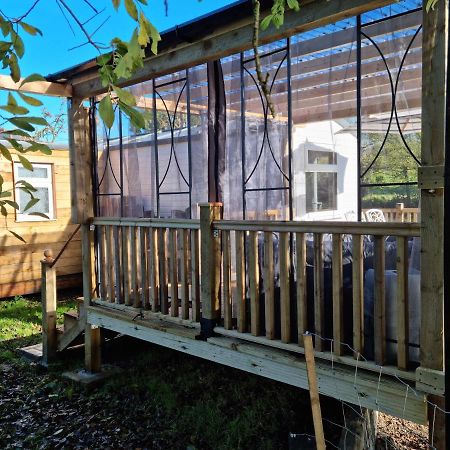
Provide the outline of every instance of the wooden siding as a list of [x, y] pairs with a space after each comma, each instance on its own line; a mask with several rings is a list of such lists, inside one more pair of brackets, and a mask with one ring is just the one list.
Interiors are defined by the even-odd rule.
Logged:
[[[0, 298], [16, 295], [35, 293], [40, 291], [41, 283], [41, 267], [40, 263], [45, 249], [52, 249], [55, 255], [59, 252], [76, 227], [71, 221], [70, 169], [69, 154], [68, 150], [54, 150], [51, 156], [38, 153], [29, 154], [25, 156], [32, 162], [37, 163], [52, 164], [54, 194], [55, 220], [43, 220], [29, 222], [17, 221], [13, 207], [8, 207], [8, 217], [6, 221], [2, 220], [0, 227]], [[81, 286], [81, 246], [79, 233], [77, 233], [68, 246], [59, 260], [56, 266], [58, 288]], [[3, 158], [0, 161], [0, 172], [5, 181], [4, 190], [13, 188], [13, 164]], [[9, 233], [8, 228], [22, 236], [26, 240], [26, 244], [22, 242]], [[13, 154], [13, 160], [18, 161], [17, 157]]]

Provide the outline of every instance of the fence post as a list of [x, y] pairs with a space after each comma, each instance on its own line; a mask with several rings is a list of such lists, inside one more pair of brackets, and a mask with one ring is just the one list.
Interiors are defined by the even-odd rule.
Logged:
[[200, 226], [201, 238], [200, 236], [201, 274], [201, 336], [204, 340], [212, 336], [214, 327], [220, 319], [220, 300], [219, 296], [220, 280], [221, 248], [220, 235], [212, 230], [212, 224], [214, 220], [219, 220], [222, 215], [222, 203], [205, 203], [199, 205], [200, 209]]
[[56, 271], [52, 264], [54, 262], [53, 253], [51, 250], [44, 250], [44, 259], [41, 260], [42, 276], [41, 294], [42, 310], [42, 360], [43, 364], [47, 365], [55, 358], [57, 347], [56, 314], [57, 299], [56, 294]]
[[404, 214], [403, 216], [404, 203], [396, 203], [396, 222], [404, 222]]

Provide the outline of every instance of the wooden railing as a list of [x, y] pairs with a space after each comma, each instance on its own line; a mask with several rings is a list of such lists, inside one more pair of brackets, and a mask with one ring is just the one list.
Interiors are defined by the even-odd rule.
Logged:
[[[387, 238], [389, 242], [396, 241], [396, 311], [397, 369], [409, 370], [408, 321], [408, 240], [420, 234], [420, 225], [394, 223], [314, 222], [234, 221], [218, 220], [213, 222], [213, 229], [221, 232], [223, 254], [222, 259], [222, 305], [223, 327], [217, 327], [215, 331], [220, 334], [238, 337], [267, 345], [303, 352], [303, 334], [308, 331], [315, 333], [315, 349], [319, 356], [335, 358], [344, 363], [356, 364], [355, 359], [364, 359], [364, 245], [370, 245], [373, 250], [374, 327], [373, 334], [374, 348], [373, 367], [386, 364], [385, 250]], [[344, 318], [344, 300], [343, 261], [343, 241], [344, 235], [351, 248], [351, 298], [345, 309], [347, 314]], [[331, 254], [331, 279], [332, 307], [325, 309], [324, 274], [324, 243], [325, 239]], [[332, 331], [328, 336], [325, 329], [326, 322]], [[347, 339], [349, 328], [351, 337]]]
[[[386, 221], [389, 222], [414, 223], [420, 222], [420, 208], [405, 208], [403, 203], [397, 203], [395, 208], [378, 208], [383, 214]], [[370, 207], [362, 210], [363, 216], [368, 211], [370, 211]]]
[[95, 228], [98, 272], [97, 279], [99, 300], [140, 308], [151, 309], [151, 311], [196, 322], [200, 320], [199, 241], [199, 221], [179, 219], [137, 219], [115, 218], [94, 218], [93, 223]]
[[[393, 271], [396, 275], [395, 292], [396, 332], [396, 364], [392, 371], [413, 377], [409, 359], [408, 250], [412, 238], [420, 235], [420, 225], [409, 223], [240, 221], [220, 220], [220, 206], [211, 204], [201, 207], [200, 220], [166, 219], [95, 218], [92, 223], [95, 229], [97, 256], [97, 300], [111, 304], [145, 309], [171, 320], [175, 318], [197, 322], [211, 326], [215, 333], [252, 341], [265, 345], [303, 353], [303, 334], [308, 331], [315, 334], [316, 356], [374, 370], [387, 363], [386, 313], [385, 255], [387, 243], [396, 245]], [[373, 355], [368, 355], [364, 339], [364, 276], [367, 270], [368, 259], [363, 256], [370, 246], [373, 275]], [[345, 240], [347, 253], [342, 252]], [[325, 301], [331, 297], [330, 305]]]

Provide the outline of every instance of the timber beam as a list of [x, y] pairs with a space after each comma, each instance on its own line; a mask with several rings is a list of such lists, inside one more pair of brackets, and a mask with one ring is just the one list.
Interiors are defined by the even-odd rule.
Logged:
[[[248, 17], [239, 21], [215, 30], [201, 39], [193, 43], [182, 43], [147, 59], [144, 63], [144, 67], [140, 69], [130, 78], [122, 83], [118, 83], [120, 87], [128, 86], [160, 76], [247, 50], [251, 47], [253, 31], [253, 17]], [[296, 34], [330, 24], [393, 3], [394, 0], [317, 0], [303, 3], [299, 12], [286, 10], [284, 24], [278, 29], [272, 27], [260, 32], [260, 43], [264, 44], [288, 37]], [[104, 93], [106, 89], [102, 85], [95, 69], [88, 73], [75, 76], [71, 79], [74, 95], [81, 98], [86, 98]]]
[[42, 81], [36, 81], [27, 83], [22, 86], [21, 85], [23, 78], [17, 83], [14, 82], [10, 76], [4, 75], [0, 75], [0, 90], [18, 91], [18, 92], [42, 95], [67, 98], [72, 97], [72, 87], [70, 84]]
[[[210, 337], [206, 342], [194, 339], [194, 333], [187, 329], [182, 333], [171, 324], [167, 324], [163, 330], [157, 328], [148, 320], [130, 317], [130, 315], [120, 311], [113, 311], [97, 306], [90, 306], [87, 313], [87, 320], [89, 324], [107, 329], [188, 354], [304, 389], [308, 389], [308, 385], [305, 359], [300, 355], [294, 355], [285, 351], [225, 337]], [[355, 370], [339, 365], [321, 361], [317, 365], [318, 387], [321, 394], [349, 402], [357, 406], [377, 410], [421, 424], [426, 423], [427, 413], [427, 405], [425, 394], [419, 391], [412, 395], [408, 395], [409, 385], [393, 377], [365, 372], [361, 367], [355, 377]]]

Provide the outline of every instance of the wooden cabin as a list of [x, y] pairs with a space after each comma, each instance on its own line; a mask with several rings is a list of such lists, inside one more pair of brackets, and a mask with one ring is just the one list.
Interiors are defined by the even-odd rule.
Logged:
[[[13, 189], [13, 198], [23, 209], [18, 212], [9, 206], [6, 221], [1, 220], [0, 237], [1, 245], [0, 298], [41, 292], [41, 261], [44, 250], [49, 248], [58, 253], [78, 227], [71, 220], [70, 162], [68, 148], [63, 145], [58, 146], [50, 145], [53, 147], [51, 156], [35, 152], [26, 155], [33, 164], [35, 170], [32, 172], [24, 168], [17, 157], [14, 150], [10, 149], [13, 156], [13, 163], [3, 158], [0, 161], [0, 172], [4, 180], [4, 189]], [[78, 232], [69, 244], [59, 264], [58, 279], [58, 288], [81, 286], [81, 250], [80, 235]], [[30, 200], [29, 195], [13, 187], [18, 180], [28, 181], [37, 189], [36, 196], [42, 200], [26, 212], [41, 212], [48, 216], [48, 219], [22, 212], [25, 205]], [[18, 234], [26, 241], [24, 243], [8, 231], [9, 229]]]
[[[320, 394], [423, 424], [429, 422], [435, 448], [446, 449], [444, 441], [444, 273], [449, 226], [444, 226], [444, 200], [449, 196], [444, 176], [447, 122], [448, 2], [440, 1], [428, 13], [419, 1], [361, 0], [305, 0], [299, 13], [287, 12], [283, 26], [260, 32], [262, 70], [270, 74], [271, 97], [277, 114], [273, 118], [255, 80], [255, 59], [250, 49], [253, 29], [252, 2], [247, 0], [164, 34], [159, 54], [151, 57], [124, 85], [136, 95], [139, 106], [153, 113], [153, 125], [138, 134], [119, 113], [114, 128], [105, 133], [96, 115], [98, 97], [104, 93], [95, 60], [54, 75], [48, 81], [70, 90], [72, 221], [81, 224], [84, 302], [78, 326], [57, 341], [44, 339], [44, 356], [64, 347], [80, 331], [85, 330], [87, 371], [101, 371], [100, 331], [107, 329], [302, 388], [308, 389], [303, 341], [304, 332], [313, 333]], [[400, 210], [397, 221], [362, 221], [369, 200], [392, 197], [411, 211], [408, 221]], [[340, 217], [328, 213], [339, 207], [339, 195], [350, 190], [354, 216]], [[45, 283], [53, 284], [50, 265], [44, 263]], [[337, 179], [348, 158], [353, 168]], [[345, 152], [337, 151], [336, 142], [345, 143]], [[47, 331], [54, 325], [44, 317]], [[262, 2], [265, 15], [270, 3]]]

